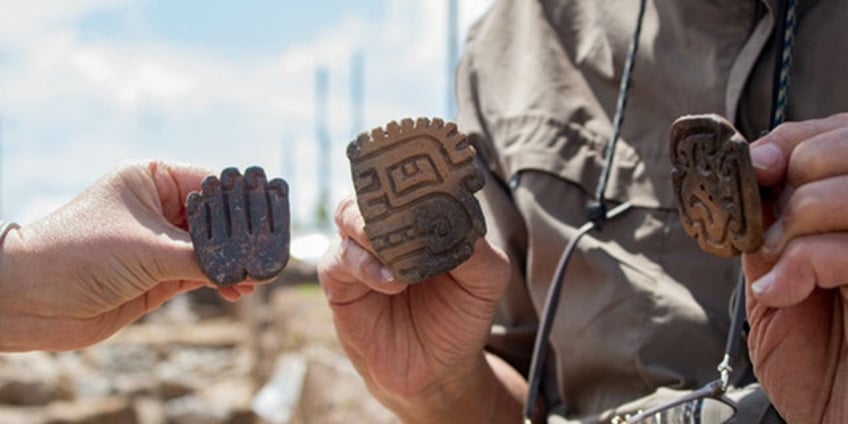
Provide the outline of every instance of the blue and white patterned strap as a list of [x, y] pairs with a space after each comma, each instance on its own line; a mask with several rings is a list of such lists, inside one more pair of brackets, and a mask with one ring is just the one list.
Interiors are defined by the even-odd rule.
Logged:
[[786, 107], [788, 99], [788, 92], [790, 81], [790, 73], [792, 62], [792, 56], [791, 52], [794, 44], [797, 13], [796, 15], [797, 4], [797, 0], [787, 0], [785, 7], [786, 7], [785, 22], [783, 28], [782, 51], [780, 55], [780, 69], [777, 82], [778, 86], [774, 106], [771, 127], [775, 128], [786, 120]]

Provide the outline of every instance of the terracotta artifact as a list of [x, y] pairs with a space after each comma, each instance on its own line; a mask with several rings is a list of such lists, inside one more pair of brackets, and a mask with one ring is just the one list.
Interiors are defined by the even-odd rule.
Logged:
[[359, 208], [365, 221], [365, 230], [379, 259], [389, 267], [397, 281], [412, 283], [449, 271], [470, 257], [475, 241], [485, 234], [486, 228], [481, 208], [473, 193], [484, 186], [483, 174], [474, 163], [475, 151], [454, 124], [437, 119], [430, 120], [421, 118], [416, 121], [405, 119], [360, 135], [347, 149]]
[[243, 177], [236, 168], [227, 168], [222, 171], [220, 180], [213, 175], [203, 179], [201, 192], [191, 192], [187, 198], [187, 210], [189, 230], [200, 267], [210, 280], [221, 286], [228, 286], [242, 281], [249, 277], [255, 280], [264, 280], [276, 277], [283, 269], [289, 260], [290, 222], [287, 182], [277, 178], [267, 182], [264, 171], [259, 167], [249, 167]]
[[755, 251], [761, 246], [763, 229], [760, 197], [747, 142], [728, 121], [717, 114], [683, 116], [674, 122], [671, 128], [670, 153], [672, 164], [672, 177], [679, 214], [684, 228], [688, 234], [696, 238], [703, 251], [719, 256], [728, 257]]

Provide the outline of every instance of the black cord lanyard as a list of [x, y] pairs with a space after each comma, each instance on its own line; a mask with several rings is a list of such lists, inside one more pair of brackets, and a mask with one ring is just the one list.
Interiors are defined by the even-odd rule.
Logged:
[[[776, 57], [774, 67], [772, 98], [772, 108], [769, 122], [771, 131], [785, 121], [792, 62], [791, 52], [793, 47], [797, 20], [797, 0], [786, 0], [780, 3], [775, 24], [774, 40]], [[729, 382], [729, 375], [732, 370], [730, 364], [738, 352], [740, 343], [742, 339], [742, 328], [746, 320], [745, 299], [745, 281], [744, 272], [740, 265], [739, 280], [736, 289], [736, 299], [733, 310], [730, 330], [726, 344], [724, 358], [717, 368], [721, 375], [722, 390], [727, 390]]]
[[605, 150], [605, 163], [595, 193], [596, 202], [589, 205], [588, 210], [588, 220], [595, 223], [600, 229], [607, 218], [607, 208], [605, 194], [612, 166], [616, 146], [619, 139], [624, 118], [624, 114], [629, 92], [636, 55], [638, 50], [646, 4], [646, 0], [640, 0], [635, 29], [629, 46], [619, 87], [615, 113], [613, 120], [613, 131]]
[[[541, 380], [541, 376], [546, 360], [547, 343], [559, 302], [561, 288], [568, 263], [580, 239], [592, 230], [598, 228], [598, 223], [589, 221], [582, 226], [571, 240], [561, 256], [551, 285], [547, 294], [540, 324], [534, 344], [528, 383], [528, 393], [524, 408], [524, 423], [531, 423], [535, 412], [535, 407]], [[605, 220], [612, 219], [625, 212], [631, 207], [631, 203], [623, 203], [608, 212], [604, 218]]]
[[[606, 160], [595, 194], [597, 200], [588, 206], [588, 222], [581, 227], [569, 243], [561, 256], [547, 296], [533, 350], [528, 380], [528, 392], [524, 407], [524, 424], [532, 424], [542, 373], [546, 360], [547, 343], [559, 302], [561, 289], [568, 263], [580, 239], [594, 229], [600, 229], [607, 220], [615, 218], [629, 209], [632, 205], [626, 202], [607, 212], [605, 193], [612, 165], [615, 149], [621, 130], [644, 16], [646, 0], [640, 0], [637, 22], [628, 51], [620, 83], [613, 125], [613, 132], [606, 148]], [[794, 42], [796, 22], [797, 0], [786, 0], [781, 3], [775, 30], [776, 57], [770, 125], [772, 130], [785, 120], [791, 65], [791, 52]], [[744, 274], [741, 268], [724, 357], [718, 367], [722, 392], [728, 388], [732, 360], [738, 353], [745, 316], [745, 283]]]
[[792, 60], [791, 54], [794, 42], [797, 19], [797, 0], [786, 0], [781, 2], [775, 29], [775, 38], [776, 54], [774, 70], [772, 108], [770, 123], [772, 130], [786, 120], [786, 108], [788, 101], [788, 93]]
[[605, 192], [613, 162], [615, 147], [619, 138], [629, 91], [645, 10], [646, 0], [640, 0], [636, 24], [627, 55], [620, 83], [615, 113], [613, 121], [613, 131], [606, 147], [606, 161], [596, 191], [596, 201], [588, 206], [588, 222], [581, 227], [566, 247], [557, 265], [557, 269], [548, 292], [533, 350], [528, 380], [528, 393], [524, 407], [524, 423], [532, 423], [543, 370], [546, 360], [547, 343], [559, 302], [561, 289], [568, 263], [580, 239], [595, 228], [600, 229], [607, 220], [612, 219], [629, 210], [631, 204], [626, 202], [607, 212]]

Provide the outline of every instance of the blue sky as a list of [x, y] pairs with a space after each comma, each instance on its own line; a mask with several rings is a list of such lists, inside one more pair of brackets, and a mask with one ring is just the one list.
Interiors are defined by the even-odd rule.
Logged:
[[95, 39], [104, 37], [128, 40], [143, 38], [154, 39], [183, 47], [204, 49], [212, 53], [242, 56], [261, 55], [269, 51], [278, 51], [319, 36], [328, 29], [353, 15], [362, 16], [373, 22], [380, 22], [386, 17], [381, 0], [326, 0], [313, 2], [289, 0], [258, 0], [238, 2], [224, 0], [198, 1], [170, 1], [158, 0], [144, 2], [133, 8], [112, 7], [103, 9], [90, 14], [80, 21], [81, 35]]
[[[28, 223], [61, 206], [121, 161], [152, 158], [197, 163], [218, 171], [229, 166], [262, 165], [270, 175], [285, 177], [292, 186], [293, 215], [301, 222], [309, 221], [316, 201], [314, 82], [315, 69], [326, 69], [329, 74], [328, 114], [332, 144], [331, 173], [333, 202], [351, 192], [344, 146], [360, 131], [408, 116], [445, 116], [449, 80], [446, 61], [446, 1], [426, 0], [225, 1], [103, 0], [0, 0], [0, 97], [2, 131], [0, 189], [0, 217]], [[353, 129], [349, 94], [352, 56], [362, 51], [364, 64], [365, 128]], [[459, 0], [461, 33], [489, 6], [491, 0]]]

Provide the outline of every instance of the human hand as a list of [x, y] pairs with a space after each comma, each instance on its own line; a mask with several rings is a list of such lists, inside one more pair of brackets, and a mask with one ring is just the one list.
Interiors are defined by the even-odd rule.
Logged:
[[747, 282], [748, 316], [751, 326], [749, 345], [756, 375], [775, 406], [788, 422], [845, 422], [848, 417], [848, 406], [843, 401], [848, 395], [848, 327], [848, 216], [848, 121], [848, 114], [840, 114], [823, 119], [784, 124], [751, 145], [759, 185], [772, 189], [776, 197], [764, 203], [766, 235], [762, 251], [743, 256]]
[[[353, 364], [374, 396], [407, 422], [464, 422], [460, 412], [470, 412], [476, 407], [482, 406], [494, 410], [489, 402], [471, 400], [473, 396], [485, 397], [495, 394], [499, 387], [492, 381], [493, 373], [483, 351], [496, 306], [506, 287], [509, 271], [506, 255], [482, 239], [477, 242], [473, 255], [465, 262], [452, 271], [412, 285], [396, 282], [376, 257], [364, 229], [364, 222], [354, 199], [348, 198], [341, 203], [334, 216], [343, 241], [330, 249], [319, 264], [318, 274], [332, 310], [338, 336]], [[481, 415], [476, 415], [476, 421], [494, 422]]]
[[[0, 347], [2, 351], [75, 349], [100, 341], [178, 294], [210, 284], [196, 262], [187, 228], [184, 203], [188, 192], [200, 189], [201, 180], [210, 172], [196, 167], [158, 162], [127, 164], [105, 176], [66, 205], [44, 218], [9, 233], [3, 244], [0, 259]], [[221, 296], [231, 301], [253, 291], [253, 283], [246, 282], [218, 290]]]

